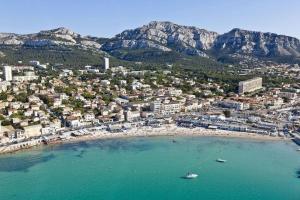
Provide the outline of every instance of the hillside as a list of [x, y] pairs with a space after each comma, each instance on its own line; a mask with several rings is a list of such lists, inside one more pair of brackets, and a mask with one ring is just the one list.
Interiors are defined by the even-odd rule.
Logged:
[[111, 56], [112, 63], [126, 65], [136, 65], [136, 62], [141, 62], [146, 65], [163, 65], [170, 64], [192, 68], [216, 68], [221, 67], [227, 64], [232, 64], [238, 66], [242, 65], [255, 67], [259, 66], [263, 66], [265, 62], [286, 63], [300, 63], [300, 43], [297, 38], [271, 33], [265, 33], [238, 29], [234, 29], [224, 34], [220, 34], [195, 27], [178, 25], [170, 22], [159, 22], [155, 21], [138, 28], [130, 30], [126, 30], [112, 38], [104, 38], [88, 36], [83, 36], [66, 28], [59, 28], [50, 30], [46, 30], [31, 34], [0, 33], [0, 63], [14, 64], [19, 60], [26, 61], [36, 59], [42, 62], [59, 63], [68, 66], [79, 67], [86, 64], [93, 65], [97, 65], [101, 64], [101, 59], [105, 56]]

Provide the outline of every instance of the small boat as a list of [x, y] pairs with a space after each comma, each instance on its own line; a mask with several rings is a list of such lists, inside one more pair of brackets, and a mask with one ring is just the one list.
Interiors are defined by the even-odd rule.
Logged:
[[300, 148], [298, 148], [297, 151], [300, 151]]
[[185, 177], [183, 178], [188, 179], [194, 179], [198, 177], [198, 174], [192, 173], [187, 173]]
[[217, 162], [224, 163], [228, 161], [220, 158], [216, 159]]
[[177, 141], [173, 139], [172, 142], [174, 143], [178, 142]]

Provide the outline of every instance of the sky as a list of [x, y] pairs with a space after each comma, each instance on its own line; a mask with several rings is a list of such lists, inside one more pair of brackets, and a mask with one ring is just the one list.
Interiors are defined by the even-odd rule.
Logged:
[[132, 29], [143, 25], [155, 20], [164, 21], [169, 21], [183, 25], [190, 25], [221, 33], [227, 32], [234, 28], [239, 28], [258, 31], [271, 32], [292, 36], [300, 38], [300, 27], [299, 23], [300, 17], [300, 0], [194, 0], [1, 0], [0, 23], [0, 32], [31, 33], [61, 27], [66, 27], [74, 31], [83, 35], [89, 35], [101, 37], [111, 37], [121, 32], [126, 29]]

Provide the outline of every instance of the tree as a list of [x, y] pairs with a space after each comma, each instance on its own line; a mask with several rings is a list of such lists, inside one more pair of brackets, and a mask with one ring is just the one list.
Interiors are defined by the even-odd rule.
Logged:
[[7, 94], [3, 92], [1, 92], [0, 95], [0, 100], [6, 101], [7, 99]]
[[5, 119], [5, 118], [1, 113], [0, 115], [0, 121], [6, 120]]
[[28, 95], [24, 92], [17, 94], [15, 97], [16, 100], [21, 102], [26, 103], [28, 100]]
[[18, 113], [14, 113], [10, 115], [10, 118], [14, 118], [25, 119], [24, 113], [21, 111], [16, 112]]
[[90, 93], [86, 91], [81, 95], [85, 98], [88, 99], [93, 99], [96, 97]]
[[63, 108], [58, 107], [60, 108], [55, 108], [52, 110], [54, 114], [58, 116], [62, 115], [63, 109]]
[[39, 97], [46, 105], [51, 106], [53, 105], [54, 101], [53, 99], [45, 95], [39, 95]]
[[6, 126], [11, 125], [11, 121], [7, 120], [5, 120], [1, 122], [2, 127], [3, 126]]
[[227, 119], [228, 118], [231, 117], [231, 111], [229, 110], [224, 110], [223, 113]]

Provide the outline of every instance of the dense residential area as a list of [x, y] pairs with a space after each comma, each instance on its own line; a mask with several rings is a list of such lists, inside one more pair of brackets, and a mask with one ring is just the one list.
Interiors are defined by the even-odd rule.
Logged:
[[[236, 88], [234, 92], [230, 91], [226, 92], [227, 83], [214, 80], [210, 78], [204, 81], [191, 73], [174, 69], [170, 66], [165, 70], [135, 70], [120, 66], [110, 66], [109, 58], [105, 58], [102, 62], [104, 67], [84, 66], [80, 69], [56, 68], [47, 63], [43, 64], [34, 60], [24, 64], [21, 60], [17, 65], [3, 65], [0, 97], [1, 120], [0, 139], [0, 145], [5, 146], [21, 144], [18, 148], [35, 145], [39, 143], [66, 139], [92, 133], [84, 130], [94, 127], [113, 132], [121, 132], [134, 127], [145, 126], [158, 127], [166, 123], [192, 128], [197, 126], [210, 129], [220, 129], [284, 137], [295, 136], [299, 130], [300, 120], [299, 96], [300, 90], [300, 84], [283, 82], [274, 86], [264, 83], [264, 79], [268, 74], [283, 77], [299, 78], [300, 68], [296, 65], [285, 65], [275, 68], [269, 67], [260, 71], [256, 68], [253, 78], [242, 81], [229, 87]], [[245, 72], [249, 78], [252, 72], [249, 70]]]

